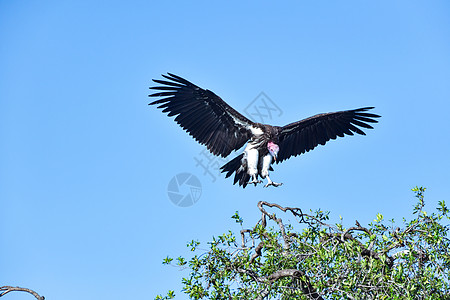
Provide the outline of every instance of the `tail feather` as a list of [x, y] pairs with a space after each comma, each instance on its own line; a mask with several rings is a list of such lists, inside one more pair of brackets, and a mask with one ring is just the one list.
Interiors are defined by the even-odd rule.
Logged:
[[243, 158], [244, 154], [240, 154], [240, 155], [236, 157], [232, 160], [223, 166], [221, 167], [222, 173], [226, 173], [226, 178], [230, 177], [235, 171], [234, 181], [233, 185], [239, 182], [239, 186], [246, 187], [250, 178], [250, 177], [247, 172], [247, 163]]

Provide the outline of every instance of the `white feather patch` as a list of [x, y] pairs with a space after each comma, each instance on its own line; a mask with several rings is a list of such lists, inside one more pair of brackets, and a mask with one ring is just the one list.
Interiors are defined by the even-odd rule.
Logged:
[[247, 123], [242, 121], [233, 115], [228, 112], [226, 113], [232, 118], [235, 123], [242, 126], [251, 131], [253, 135], [262, 135], [263, 133], [262, 129], [257, 127], [251, 126], [251, 125]]

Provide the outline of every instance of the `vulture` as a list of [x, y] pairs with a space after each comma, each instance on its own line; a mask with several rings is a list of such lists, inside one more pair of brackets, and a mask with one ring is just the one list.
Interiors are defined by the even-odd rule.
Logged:
[[176, 75], [170, 73], [161, 75], [167, 80], [153, 79], [158, 85], [149, 88], [158, 91], [148, 96], [160, 98], [148, 105], [155, 105], [170, 117], [175, 116], [174, 120], [198, 142], [206, 146], [212, 154], [226, 158], [233, 151], [237, 150], [246, 145], [242, 153], [221, 167], [221, 171], [227, 179], [235, 172], [233, 185], [237, 183], [244, 188], [249, 184], [256, 185], [263, 182], [258, 178], [267, 179], [267, 183], [264, 187], [272, 186], [277, 187], [283, 184], [274, 182], [269, 178], [269, 171], [273, 171], [272, 164], [282, 162], [293, 156], [300, 155], [313, 149], [320, 144], [324, 146], [327, 141], [356, 133], [362, 135], [366, 134], [359, 128], [374, 129], [369, 123], [377, 123], [380, 116], [369, 112], [375, 107], [366, 107], [349, 110], [319, 114], [281, 127], [258, 123], [252, 121], [234, 109], [212, 91], [202, 88]]

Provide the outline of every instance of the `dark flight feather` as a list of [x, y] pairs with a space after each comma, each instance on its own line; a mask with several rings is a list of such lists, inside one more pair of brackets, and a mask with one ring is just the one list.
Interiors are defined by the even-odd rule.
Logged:
[[170, 117], [175, 116], [175, 121], [195, 139], [200, 143], [205, 145], [213, 154], [225, 157], [229, 155], [232, 151], [240, 148], [251, 138], [251, 133], [250, 128], [254, 123], [236, 111], [219, 97], [211, 91], [203, 89], [180, 77], [170, 73], [167, 75], [161, 75], [168, 80], [152, 80], [160, 85], [149, 89], [160, 91], [148, 96], [153, 97], [166, 97], [150, 103], [149, 105], [159, 105], [158, 108], [162, 109]]
[[278, 154], [278, 158], [276, 162], [279, 163], [289, 158], [309, 151], [315, 148], [319, 144], [323, 145], [331, 139], [335, 139], [337, 136], [342, 137], [346, 134], [352, 136], [354, 132], [362, 135], [366, 134], [357, 126], [369, 129], [374, 128], [369, 123], [377, 123], [378, 121], [374, 119], [381, 117], [375, 114], [365, 112], [374, 108], [372, 107], [363, 107], [365, 108], [321, 114], [319, 114], [303, 120], [289, 124], [281, 128], [279, 136], [279, 144], [280, 150]]

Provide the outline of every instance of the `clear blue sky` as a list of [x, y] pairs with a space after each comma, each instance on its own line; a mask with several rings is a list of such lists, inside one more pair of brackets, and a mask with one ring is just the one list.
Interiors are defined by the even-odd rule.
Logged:
[[[425, 198], [431, 209], [440, 199], [450, 201], [450, 115], [450, 5], [448, 1], [296, 1], [282, 3], [229, 1], [66, 1], [0, 1], [0, 285], [17, 285], [32, 288], [50, 299], [149, 299], [172, 288], [182, 300], [180, 280], [186, 273], [160, 263], [165, 256], [189, 255], [186, 242], [196, 238], [204, 242], [230, 228], [238, 232], [239, 228], [230, 217], [238, 209], [249, 227], [257, 218], [256, 201], [264, 200], [301, 208], [331, 210], [333, 221], [343, 216], [345, 225], [370, 222], [378, 212], [398, 220], [410, 214], [414, 199], [410, 188], [418, 184], [429, 187]], [[156, 108], [147, 106], [150, 80], [166, 72], [173, 72], [215, 92], [240, 112], [262, 91], [276, 103], [283, 113], [272, 118], [271, 123], [283, 125], [318, 113], [371, 106], [382, 116], [378, 124], [364, 136], [344, 137], [275, 167], [272, 180], [285, 182], [280, 189], [238, 188], [222, 177], [213, 182], [195, 162], [203, 148]], [[192, 173], [202, 182], [202, 195], [195, 205], [185, 208], [176, 207], [168, 198], [167, 186], [172, 177], [181, 172]], [[9, 294], [5, 299], [30, 299], [29, 294]]]

